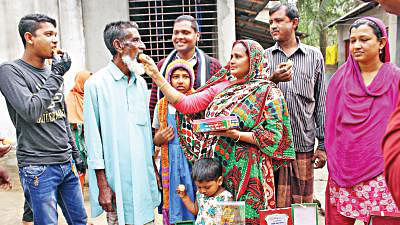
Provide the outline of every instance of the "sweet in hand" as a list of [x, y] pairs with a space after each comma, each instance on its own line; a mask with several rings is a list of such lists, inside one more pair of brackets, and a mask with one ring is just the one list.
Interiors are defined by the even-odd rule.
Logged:
[[180, 198], [184, 198], [186, 195], [185, 185], [181, 184], [177, 186], [176, 191]]
[[71, 59], [67, 53], [60, 50], [55, 50], [53, 53], [52, 63], [51, 67], [51, 71], [56, 74], [62, 76], [70, 69], [71, 65]]

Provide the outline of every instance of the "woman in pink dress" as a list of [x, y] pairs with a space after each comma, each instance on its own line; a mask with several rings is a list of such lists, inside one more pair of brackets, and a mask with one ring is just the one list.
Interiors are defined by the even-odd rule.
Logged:
[[326, 215], [325, 219], [327, 225], [339, 225], [354, 224], [356, 219], [367, 222], [371, 212], [397, 212], [398, 210], [389, 192], [383, 175], [384, 169], [384, 161], [381, 147], [381, 143], [389, 118], [395, 107], [399, 92], [400, 73], [398, 68], [390, 62], [389, 46], [387, 39], [386, 27], [381, 20], [371, 17], [365, 17], [354, 22], [350, 28], [350, 54], [345, 64], [341, 66], [331, 79], [327, 92], [325, 141], [328, 163], [329, 177], [326, 192]]

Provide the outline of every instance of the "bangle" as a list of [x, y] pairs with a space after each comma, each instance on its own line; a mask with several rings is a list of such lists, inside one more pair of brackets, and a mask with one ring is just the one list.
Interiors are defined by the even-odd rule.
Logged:
[[241, 134], [239, 131], [239, 135], [237, 140], [233, 140], [236, 142], [238, 142], [240, 140]]
[[166, 81], [160, 86], [160, 90], [166, 85], [169, 83]]

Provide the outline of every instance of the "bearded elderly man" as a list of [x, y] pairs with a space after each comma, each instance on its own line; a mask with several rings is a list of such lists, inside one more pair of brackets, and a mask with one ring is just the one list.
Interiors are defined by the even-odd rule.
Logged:
[[140, 225], [145, 224], [153, 224], [154, 218], [154, 209], [161, 203], [152, 159], [153, 153], [153, 147], [150, 118], [148, 108], [147, 86], [145, 80], [140, 76], [144, 71], [142, 65], [137, 62], [137, 55], [144, 50], [145, 46], [140, 37], [137, 24], [133, 22], [118, 21], [106, 25], [104, 32], [104, 40], [106, 45], [113, 57], [109, 64], [89, 78], [85, 85], [84, 108], [84, 116], [85, 138], [88, 149], [88, 161], [91, 204], [92, 216], [97, 216], [106, 210], [108, 224], [117, 224], [121, 225], [130, 224]]

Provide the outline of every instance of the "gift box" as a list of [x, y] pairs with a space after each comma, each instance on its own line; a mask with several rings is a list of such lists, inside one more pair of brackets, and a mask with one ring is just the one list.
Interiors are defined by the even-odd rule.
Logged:
[[293, 221], [293, 225], [318, 225], [318, 211], [317, 204], [315, 203], [305, 203], [301, 204], [293, 204], [291, 205], [292, 211]]
[[243, 201], [239, 202], [215, 202], [215, 206], [218, 210], [217, 211], [216, 217], [217, 221], [220, 221], [219, 225], [245, 225], [245, 203], [246, 202]]
[[192, 124], [193, 131], [196, 132], [203, 132], [220, 131], [232, 129], [239, 128], [239, 121], [238, 117], [234, 116], [224, 116], [220, 117], [206, 119], [194, 120]]
[[371, 212], [369, 219], [368, 225], [399, 225], [400, 223], [400, 213], [386, 212]]
[[292, 209], [293, 208], [289, 207], [287, 208], [283, 208], [264, 210], [260, 210], [260, 225], [293, 225]]

